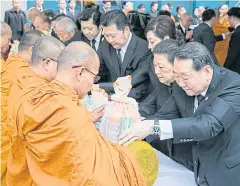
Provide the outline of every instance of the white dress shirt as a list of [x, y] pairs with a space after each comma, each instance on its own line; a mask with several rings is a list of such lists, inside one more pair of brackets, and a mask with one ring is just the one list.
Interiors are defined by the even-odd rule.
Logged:
[[236, 25], [235, 28], [236, 29], [239, 25], [240, 27], [240, 23]]
[[67, 15], [67, 13], [66, 9], [62, 10], [61, 8], [60, 10], [60, 14], [64, 14]]
[[[98, 35], [95, 39], [96, 43], [95, 41], [95, 46], [96, 52], [98, 50], [101, 40], [101, 38], [102, 32], [100, 31]], [[91, 45], [92, 48], [92, 44], [93, 44], [91, 39], [91, 43], [90, 41]]]
[[186, 30], [184, 26], [180, 23], [179, 24], [182, 29], [185, 35], [186, 31]]
[[40, 7], [36, 5], [35, 7], [41, 12], [43, 11], [43, 7], [42, 6]]
[[[173, 138], [173, 132], [171, 120], [159, 120], [160, 128], [160, 140], [170, 139]], [[194, 114], [197, 109], [199, 105], [198, 102], [197, 96], [195, 96], [194, 105]], [[201, 95], [205, 97], [205, 96], [207, 92], [208, 88], [204, 90], [201, 94]], [[206, 100], [209, 98], [207, 97], [204, 99]]]
[[74, 17], [74, 15], [75, 11], [70, 8], [69, 9], [69, 10]]
[[131, 31], [128, 39], [128, 40], [124, 46], [122, 47], [120, 52], [122, 61], [123, 62], [125, 55], [126, 52], [129, 44], [132, 38], [132, 34]]

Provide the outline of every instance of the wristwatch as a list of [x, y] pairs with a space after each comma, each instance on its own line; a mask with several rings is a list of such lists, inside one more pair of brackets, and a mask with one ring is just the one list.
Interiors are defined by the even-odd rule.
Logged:
[[154, 125], [152, 127], [152, 133], [158, 135], [160, 135], [160, 124], [158, 119], [156, 117], [154, 120]]

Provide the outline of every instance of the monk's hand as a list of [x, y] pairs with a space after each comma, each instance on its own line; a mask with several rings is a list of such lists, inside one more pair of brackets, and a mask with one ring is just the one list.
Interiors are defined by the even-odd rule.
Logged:
[[152, 133], [152, 127], [154, 122], [151, 120], [144, 120], [133, 126], [122, 134], [120, 135], [119, 140], [119, 144], [122, 145], [126, 146], [132, 142], [137, 140], [141, 140], [145, 138]]
[[103, 117], [105, 105], [104, 105], [102, 106], [101, 106], [93, 110], [90, 114], [91, 118], [94, 123], [97, 122], [101, 121], [102, 115]]
[[25, 25], [24, 23], [24, 27], [25, 31], [27, 31], [31, 30], [30, 26], [27, 22]]

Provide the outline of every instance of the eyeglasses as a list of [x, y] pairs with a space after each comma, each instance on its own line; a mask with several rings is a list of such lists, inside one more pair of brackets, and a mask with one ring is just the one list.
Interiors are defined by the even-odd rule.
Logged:
[[[100, 80], [100, 76], [97, 75], [85, 67], [84, 68], [84, 69], [93, 75], [94, 79], [94, 83], [96, 83]], [[71, 68], [75, 68], [82, 67], [84, 66], [74, 66]]]

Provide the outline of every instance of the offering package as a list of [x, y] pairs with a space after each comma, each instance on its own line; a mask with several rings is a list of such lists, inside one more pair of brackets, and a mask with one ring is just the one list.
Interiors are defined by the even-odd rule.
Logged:
[[120, 78], [113, 84], [115, 92], [116, 93], [111, 96], [112, 101], [108, 102], [108, 103], [105, 109], [105, 113], [99, 126], [99, 130], [102, 135], [107, 139], [112, 142], [117, 143], [119, 142], [118, 137], [119, 139], [119, 135], [140, 121], [140, 115], [138, 111], [138, 106], [137, 102], [133, 98], [127, 97], [132, 87], [131, 82], [131, 76], [126, 76], [128, 77], [124, 77]]

